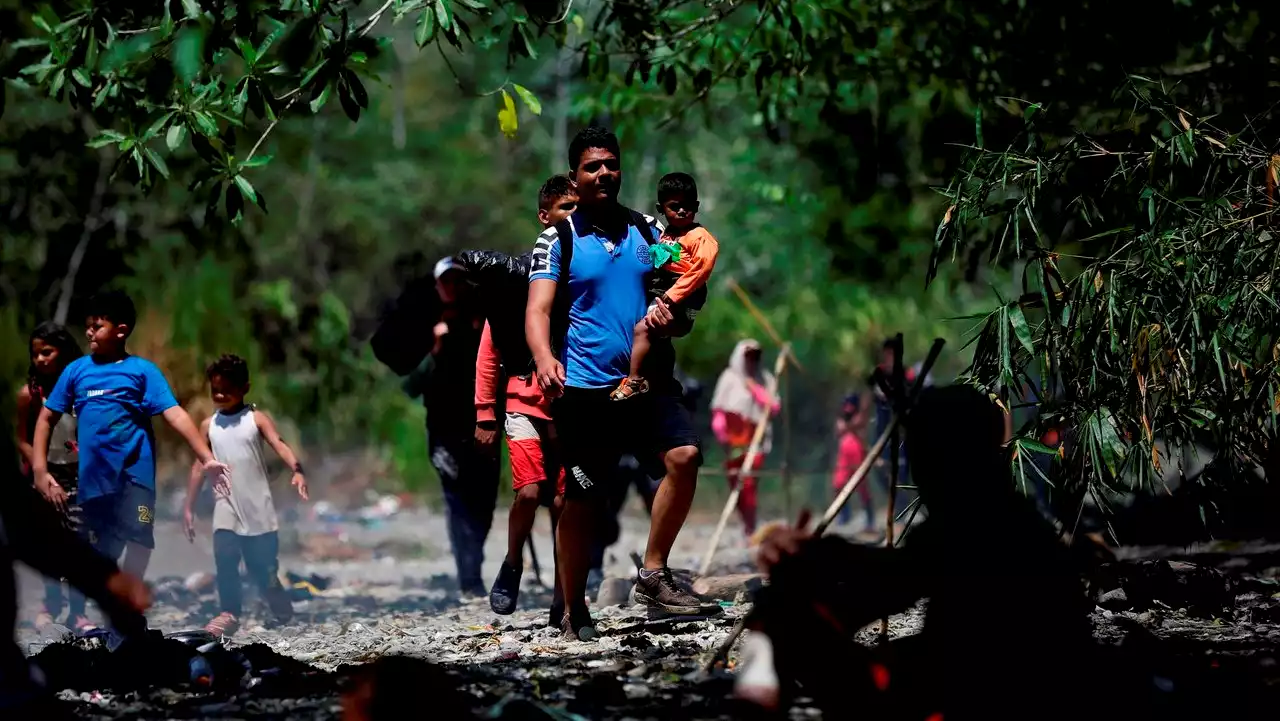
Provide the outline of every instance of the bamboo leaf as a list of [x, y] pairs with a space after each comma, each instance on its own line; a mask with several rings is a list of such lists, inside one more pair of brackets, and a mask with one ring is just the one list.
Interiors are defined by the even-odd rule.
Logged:
[[1026, 320], [1025, 316], [1019, 304], [1015, 303], [1009, 307], [1009, 318], [1015, 335], [1022, 346], [1028, 353], [1034, 355], [1035, 351], [1031, 332]]
[[509, 138], [515, 137], [518, 129], [518, 121], [513, 98], [504, 88], [501, 92], [502, 106], [498, 113], [498, 120], [501, 131]]

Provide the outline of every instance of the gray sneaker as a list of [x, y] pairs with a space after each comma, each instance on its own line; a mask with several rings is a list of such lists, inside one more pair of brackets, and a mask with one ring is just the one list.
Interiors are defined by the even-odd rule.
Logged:
[[661, 569], [653, 571], [639, 569], [635, 591], [636, 602], [671, 614], [682, 615], [695, 615], [701, 613], [702, 605], [698, 598], [678, 584], [669, 568], [665, 566]]

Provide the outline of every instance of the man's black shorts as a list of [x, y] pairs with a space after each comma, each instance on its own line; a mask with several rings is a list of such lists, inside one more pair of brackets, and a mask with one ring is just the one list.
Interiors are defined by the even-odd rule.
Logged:
[[578, 498], [604, 492], [604, 487], [620, 481], [619, 460], [625, 453], [632, 453], [645, 465], [671, 449], [688, 446], [699, 447], [700, 442], [688, 412], [677, 395], [666, 392], [652, 392], [621, 401], [609, 399], [610, 388], [596, 389], [566, 388], [563, 396], [556, 401], [553, 411], [566, 471], [565, 493], [567, 497]]
[[84, 530], [88, 533], [90, 543], [103, 554], [114, 559], [122, 552], [126, 543], [135, 543], [146, 548], [154, 548], [154, 516], [156, 495], [154, 490], [128, 482], [122, 491], [94, 498], [81, 503]]

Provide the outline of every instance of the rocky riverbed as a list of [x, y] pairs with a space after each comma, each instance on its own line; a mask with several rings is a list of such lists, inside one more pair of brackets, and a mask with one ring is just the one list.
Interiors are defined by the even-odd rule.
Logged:
[[[650, 619], [639, 606], [614, 606], [596, 612], [604, 638], [592, 643], [566, 641], [546, 625], [549, 590], [537, 585], [528, 569], [519, 612], [496, 618], [485, 601], [459, 599], [441, 517], [412, 509], [373, 522], [332, 519], [299, 522], [296, 550], [282, 557], [282, 568], [299, 580], [294, 620], [279, 626], [254, 603], [241, 631], [225, 645], [246, 668], [217, 669], [220, 679], [211, 689], [185, 685], [186, 670], [143, 659], [122, 674], [119, 661], [93, 641], [64, 642], [60, 628], [19, 630], [28, 651], [46, 664], [64, 699], [84, 718], [335, 719], [340, 716], [340, 689], [354, 667], [387, 656], [404, 655], [431, 660], [450, 672], [450, 692], [459, 689], [475, 712], [494, 718], [715, 719], [735, 717], [725, 700], [732, 682], [728, 672], [700, 673], [707, 652], [721, 643], [744, 610], [741, 598], [722, 601], [720, 613], [693, 620]], [[1121, 561], [1099, 575], [1093, 590], [1100, 603], [1093, 615], [1097, 639], [1103, 644], [1144, 648], [1153, 662], [1152, 684], [1159, 693], [1173, 693], [1219, 668], [1243, 697], [1267, 700], [1280, 679], [1276, 650], [1280, 642], [1280, 591], [1274, 547], [1221, 545], [1196, 549], [1124, 549]], [[149, 574], [158, 600], [148, 620], [166, 634], [200, 628], [218, 610], [212, 588], [196, 574], [213, 570], [208, 537], [188, 545], [173, 524], [160, 523], [158, 549]], [[628, 576], [634, 568], [627, 554], [643, 547], [648, 519], [628, 518], [608, 563], [609, 575]], [[682, 536], [672, 560], [674, 566], [694, 567], [710, 531], [709, 524], [694, 522]], [[739, 541], [718, 556], [720, 573], [747, 569], [748, 552]], [[891, 636], [915, 633], [923, 621], [923, 605], [891, 620]], [[493, 576], [505, 547], [505, 530], [497, 523], [487, 549], [486, 575]], [[551, 583], [551, 546], [543, 518], [536, 537], [544, 582]], [[974, 620], [974, 640], [999, 631], [999, 599], [994, 599], [992, 616]], [[38, 607], [40, 581], [28, 574], [22, 595], [30, 618]], [[416, 697], [427, 711], [440, 690], [426, 685]]]

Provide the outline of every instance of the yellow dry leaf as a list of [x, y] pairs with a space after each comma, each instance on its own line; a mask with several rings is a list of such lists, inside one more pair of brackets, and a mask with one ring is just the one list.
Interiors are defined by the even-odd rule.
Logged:
[[956, 209], [956, 205], [951, 205], [946, 211], [943, 219], [941, 224], [945, 225], [949, 224], [952, 218], [954, 210]]
[[1102, 290], [1104, 283], [1104, 278], [1099, 270], [1095, 275], [1093, 282], [1096, 292], [1100, 292]]
[[1152, 445], [1151, 456], [1152, 454], [1152, 462], [1157, 472], [1161, 472], [1161, 465], [1159, 459], [1159, 455], [1158, 450], [1156, 446]]
[[1220, 148], [1224, 149], [1227, 147], [1222, 143], [1213, 137], [1207, 136], [1203, 136], [1207, 142]]
[[1185, 115], [1179, 110], [1178, 117], [1180, 122], [1185, 130], [1190, 130], [1191, 127]]

